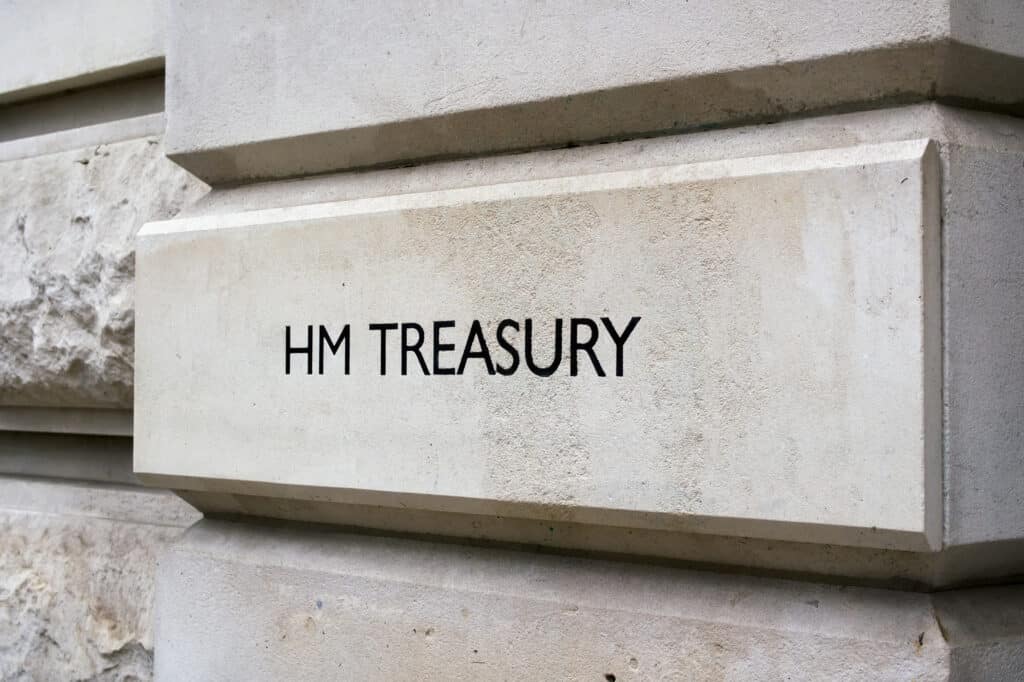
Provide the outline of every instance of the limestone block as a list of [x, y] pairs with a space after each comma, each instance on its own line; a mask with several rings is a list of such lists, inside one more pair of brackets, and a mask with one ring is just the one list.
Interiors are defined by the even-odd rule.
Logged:
[[748, 577], [306, 530], [202, 521], [173, 546], [157, 571], [156, 679], [161, 680], [253, 680], [257, 679], [464, 680], [552, 679], [581, 680], [748, 680], [753, 679], [868, 680], [1017, 679], [1024, 659], [1021, 588], [978, 590], [941, 596]]
[[0, 345], [0, 404], [18, 405], [97, 407], [130, 407], [132, 403], [134, 235], [147, 219], [172, 216], [206, 192], [203, 184], [165, 158], [159, 137], [150, 136], [129, 140], [0, 161]]
[[[140, 233], [135, 468], [144, 481], [174, 488], [665, 530], [916, 550], [938, 549], [941, 543], [941, 382], [938, 158], [934, 145], [919, 139], [206, 216], [150, 224]], [[286, 353], [288, 345], [315, 351]]]
[[947, 176], [952, 190], [945, 194], [944, 232], [946, 421], [946, 458], [945, 485], [949, 491], [947, 540], [950, 544], [986, 542], [1024, 536], [1024, 295], [1024, 161], [1024, 149], [1006, 139], [1006, 143], [981, 146], [958, 144], [950, 146]]
[[171, 494], [127, 488], [111, 488], [0, 478], [0, 680], [97, 680], [112, 681], [145, 680], [151, 677], [153, 646], [153, 596], [157, 553], [199, 515]]
[[186, 493], [188, 499], [210, 511], [319, 521], [403, 532], [449, 535], [618, 554], [647, 554], [702, 564], [756, 566], [791, 575], [821, 574], [856, 576], [890, 585], [951, 587], [975, 580], [1019, 575], [1023, 562], [1024, 439], [1014, 436], [1024, 419], [1024, 363], [1024, 298], [1018, 296], [1023, 228], [1020, 200], [1024, 195], [1024, 126], [1019, 119], [928, 104], [585, 147], [467, 160], [218, 189], [188, 210], [192, 220], [275, 209], [282, 214], [295, 207], [437, 191], [784, 154], [927, 138], [938, 141], [943, 190], [943, 407], [943, 551], [911, 552], [830, 544], [811, 546], [812, 535], [800, 534], [796, 542], [710, 534], [714, 529], [699, 524], [688, 529], [641, 529], [580, 522], [575, 516], [522, 519], [488, 508], [475, 513], [426, 512], [421, 508], [325, 501], [324, 490], [267, 489], [252, 482], [232, 488], [225, 479]]
[[589, 2], [584, 12], [575, 4], [537, 4], [523, 0], [469, 8], [457, 2], [425, 7], [411, 0], [380, 5], [317, 2], [286, 10], [271, 0], [222, 7], [195, 0], [171, 2], [168, 32], [168, 149], [173, 158], [214, 185], [244, 179], [295, 176], [331, 170], [604, 140], [726, 123], [746, 123], [817, 111], [946, 98], [1020, 112], [1024, 96], [1024, 6], [1017, 0], [891, 2], [887, 0], [691, 0], [682, 6], [672, 0]]
[[0, 102], [27, 98], [133, 74], [158, 70], [163, 66], [165, 5], [159, 0], [137, 0], [127, 3], [116, 0], [93, 0], [83, 3], [72, 0], [52, 0], [42, 3], [31, 0], [5, 0], [0, 11], [0, 63], [5, 64], [0, 74]]

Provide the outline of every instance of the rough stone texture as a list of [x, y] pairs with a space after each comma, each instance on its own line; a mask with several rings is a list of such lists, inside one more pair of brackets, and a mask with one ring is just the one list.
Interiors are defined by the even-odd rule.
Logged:
[[1017, 679], [1024, 659], [1021, 587], [931, 595], [776, 580], [314, 531], [205, 521], [192, 528], [162, 559], [157, 576], [156, 676], [158, 680], [356, 679], [361, 680], [755, 680], [884, 680]]
[[199, 515], [173, 495], [128, 488], [98, 487], [0, 478], [0, 681], [17, 682], [60, 680], [101, 680], [109, 682], [150, 679], [153, 647], [152, 631], [154, 576], [157, 553]]
[[784, 117], [793, 114], [940, 98], [986, 103], [1012, 111], [1024, 111], [1024, 51], [1018, 38], [1024, 27], [1024, 5], [1017, 0], [918, 0], [914, 2], [819, 0], [645, 0], [627, 3], [604, 0], [588, 3], [586, 12], [573, 3], [537, 4], [523, 0], [468, 7], [458, 3], [423, 4], [407, 0], [386, 5], [314, 2], [287, 13], [271, 0], [220, 7], [196, 0], [174, 0], [168, 24], [168, 148], [172, 157], [211, 183], [301, 175], [331, 170], [566, 144]]
[[134, 235], [144, 221], [173, 215], [203, 194], [206, 186], [165, 158], [159, 137], [150, 137], [0, 162], [0, 348], [0, 404], [96, 407], [130, 407], [132, 403]]

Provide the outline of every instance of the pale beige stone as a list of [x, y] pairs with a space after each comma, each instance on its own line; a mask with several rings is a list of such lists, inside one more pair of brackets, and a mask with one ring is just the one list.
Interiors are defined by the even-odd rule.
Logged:
[[1017, 680], [1024, 661], [1024, 595], [1019, 587], [974, 590], [936, 595], [779, 580], [309, 530], [205, 521], [189, 530], [160, 563], [157, 579], [156, 678], [165, 681], [314, 679], [401, 680], [765, 680]]
[[0, 345], [0, 404], [15, 405], [99, 407], [130, 407], [132, 403], [134, 236], [145, 220], [172, 216], [206, 192], [206, 186], [165, 158], [159, 137], [151, 136], [0, 162]]
[[0, 72], [0, 103], [28, 98], [112, 79], [161, 70], [163, 66], [164, 51], [165, 3], [160, 0], [135, 0], [127, 3], [116, 0], [94, 0], [84, 3], [73, 0], [50, 0], [41, 3], [34, 0], [5, 0], [0, 7], [0, 62], [5, 66]]
[[198, 513], [168, 493], [118, 487], [91, 487], [75, 484], [0, 478], [0, 679], [20, 682], [32, 680], [145, 680], [151, 677], [153, 642], [152, 630], [154, 575], [158, 551], [198, 517]]
[[[938, 159], [927, 139], [906, 141], [192, 218], [149, 224], [140, 235], [135, 469], [146, 481], [170, 487], [633, 527], [916, 550], [936, 549], [941, 533], [939, 372]], [[447, 337], [461, 349], [471, 320], [482, 320], [495, 359], [509, 361], [493, 340], [498, 319], [532, 317], [541, 327], [539, 356], [551, 358], [553, 319], [609, 315], [621, 330], [632, 315], [643, 318], [624, 352], [623, 376], [614, 376], [615, 351], [605, 335], [597, 350], [611, 376], [598, 377], [585, 357], [579, 377], [562, 368], [551, 378], [534, 377], [523, 366], [515, 376], [489, 376], [478, 360], [462, 376], [401, 376], [395, 334], [388, 351], [389, 376], [379, 376], [379, 341], [368, 323], [456, 320]], [[327, 325], [335, 335], [351, 323], [351, 376], [345, 376], [342, 356], [327, 359], [325, 374], [285, 373], [285, 326]]]
[[[944, 545], [949, 551], [927, 555], [869, 552], [869, 565], [841, 560], [847, 553], [826, 545], [816, 549], [826, 560], [800, 558], [808, 545], [794, 545], [790, 554], [774, 544], [756, 551], [746, 540], [708, 537], [702, 542], [661, 540], [625, 529], [628, 541], [602, 528], [562, 532], [559, 525], [535, 521], [522, 522], [531, 532], [509, 531], [509, 518], [465, 518], [438, 524], [451, 534], [610, 551], [625, 551], [694, 560], [858, 575], [945, 585], [1019, 574], [1022, 559], [1020, 538], [1024, 520], [1024, 441], [1017, 436], [1024, 419], [1024, 392], [1014, 388], [1024, 383], [1024, 298], [1013, 294], [1024, 286], [1024, 240], [1020, 239], [1024, 196], [1024, 124], [1020, 119], [934, 104], [927, 104], [837, 115], [594, 146], [455, 161], [405, 168], [329, 175], [219, 189], [187, 211], [192, 216], [240, 213], [254, 210], [633, 169], [922, 138], [938, 140], [943, 175], [944, 369], [944, 397]], [[305, 500], [261, 500], [257, 497], [220, 497], [215, 507], [237, 513], [332, 519], [339, 523], [430, 532], [422, 514], [395, 515], [388, 509], [369, 511]], [[737, 544], [735, 552], [710, 551], [709, 543]]]
[[168, 147], [173, 157], [201, 177], [215, 184], [625, 138], [668, 131], [687, 132], [706, 126], [780, 120], [797, 115], [942, 98], [1021, 113], [1024, 96], [1024, 5], [1018, 0], [858, 0], [730, 0], [678, 2], [674, 0], [591, 0], [583, 11], [576, 2], [540, 5], [524, 0], [470, 7], [457, 3], [436, 5], [426, 12], [418, 1], [402, 0], [386, 6], [314, 1], [301, 11], [283, 12], [273, 0], [221, 7], [196, 0], [171, 2], [167, 50], [174, 66], [167, 81]]

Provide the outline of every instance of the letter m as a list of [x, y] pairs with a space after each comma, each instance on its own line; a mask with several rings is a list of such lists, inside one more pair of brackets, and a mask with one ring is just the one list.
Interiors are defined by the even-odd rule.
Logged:
[[319, 345], [318, 374], [324, 375], [324, 368], [325, 344], [330, 351], [331, 355], [335, 355], [344, 343], [344, 374], [349, 376], [350, 370], [350, 326], [346, 324], [338, 337], [334, 340], [324, 325], [319, 325]]

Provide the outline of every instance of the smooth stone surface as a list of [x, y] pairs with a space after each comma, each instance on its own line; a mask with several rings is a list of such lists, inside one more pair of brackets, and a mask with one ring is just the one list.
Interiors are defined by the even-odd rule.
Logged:
[[[624, 526], [916, 550], [937, 549], [941, 540], [938, 158], [926, 139], [676, 166], [151, 223], [140, 233], [135, 467], [142, 480], [169, 487]], [[460, 349], [471, 319], [482, 320], [496, 361], [509, 361], [492, 340], [497, 319], [534, 317], [544, 330], [537, 342], [545, 364], [552, 355], [551, 320], [572, 315], [609, 316], [621, 327], [630, 316], [643, 317], [623, 354], [623, 376], [596, 377], [586, 357], [578, 377], [563, 367], [553, 377], [489, 376], [478, 359], [461, 376], [398, 375], [397, 340], [392, 335], [388, 376], [379, 376], [379, 338], [366, 328], [373, 322], [456, 320], [447, 337]], [[326, 324], [335, 333], [351, 322], [351, 376], [344, 376], [342, 357], [328, 359], [324, 375], [285, 374], [285, 325]], [[605, 338], [596, 353], [610, 369], [616, 351]]]
[[128, 3], [117, 0], [95, 0], [85, 3], [74, 0], [48, 0], [42, 3], [31, 0], [5, 0], [0, 11], [0, 63], [5, 64], [0, 74], [0, 102], [8, 102], [122, 77], [160, 70], [163, 66], [165, 7], [161, 0], [134, 0]]
[[591, 2], [583, 13], [574, 5], [538, 5], [520, 0], [467, 10], [458, 4], [433, 6], [429, 11], [408, 0], [381, 7], [318, 1], [287, 12], [271, 0], [221, 7], [193, 0], [172, 1], [168, 33], [168, 150], [174, 159], [212, 184], [319, 173], [332, 170], [561, 145], [764, 120], [938, 98], [1024, 112], [1024, 6], [1017, 0], [925, 0], [898, 4], [883, 0], [744, 0], [695, 1]]
[[[825, 562], [811, 561], [807, 569], [911, 579], [938, 586], [970, 579], [1019, 574], [1024, 566], [1018, 549], [1008, 549], [1004, 542], [1017, 543], [1024, 533], [1024, 439], [1018, 436], [1024, 420], [1024, 386], [1024, 297], [1018, 296], [1024, 229], [1020, 199], [1024, 193], [1024, 122], [1018, 119], [932, 104], [918, 105], [586, 147], [456, 161], [405, 168], [330, 175], [218, 189], [186, 211], [194, 217], [325, 202], [632, 169], [921, 138], [937, 139], [943, 174], [944, 365], [944, 465], [945, 547], [957, 549], [937, 557], [872, 557], [867, 564], [849, 563], [826, 550]], [[619, 544], [637, 552], [698, 558], [704, 552], [711, 561], [793, 567], [801, 562], [774, 547], [755, 552], [708, 551], [707, 544], [653, 538], [641, 543], [635, 533]], [[239, 500], [228, 496], [217, 501], [217, 508], [301, 518], [330, 518], [342, 523], [383, 527], [396, 520], [382, 512], [372, 517], [338, 508], [310, 510], [311, 501], [265, 500], [252, 496]], [[494, 519], [471, 528], [466, 524], [441, 523], [445, 529], [463, 528], [463, 534], [546, 544], [566, 542], [564, 533], [529, 535], [507, 531], [508, 520]], [[603, 550], [621, 540], [616, 535], [587, 529], [585, 542], [575, 533], [567, 544], [597, 546]], [[411, 524], [422, 533], [423, 523]]]
[[[547, 519], [526, 519], [494, 514], [470, 514], [287, 498], [178, 490], [184, 499], [210, 516], [230, 518], [259, 517], [323, 523], [357, 532], [384, 532], [408, 537], [443, 538], [492, 546], [509, 546], [614, 559], [643, 557], [689, 569], [704, 570], [748, 571], [780, 578], [835, 581], [866, 586], [910, 590], [944, 589], [1018, 580], [1024, 571], [1024, 539], [947, 546], [941, 551], [920, 552], [795, 541], [785, 541], [672, 530], [655, 530]], [[45, 460], [50, 471], [63, 471], [55, 460]]]
[[153, 599], [157, 553], [200, 516], [179, 499], [166, 493], [119, 487], [105, 488], [0, 477], [0, 680], [95, 680], [124, 682], [151, 679], [153, 647]]
[[156, 676], [157, 680], [349, 679], [372, 680], [439, 679], [453, 680], [556, 679], [590, 680], [705, 679], [911, 680], [1016, 679], [1024, 659], [1024, 595], [1019, 587], [930, 595], [786, 581], [316, 531], [205, 521], [190, 529], [160, 563], [157, 577]]
[[127, 408], [132, 406], [134, 237], [145, 220], [170, 217], [205, 193], [206, 186], [165, 158], [159, 137], [152, 136], [49, 153], [47, 142], [40, 142], [41, 155], [0, 162], [0, 338], [4, 338], [5, 352], [0, 353], [0, 405]]
[[946, 456], [945, 484], [948, 490], [947, 543], [988, 542], [1024, 536], [1024, 294], [1024, 153], [1018, 132], [1015, 143], [984, 147], [952, 145], [945, 174], [951, 190], [944, 195], [944, 272]]

